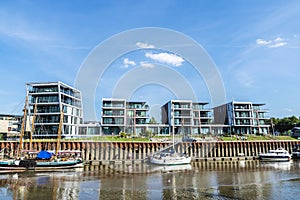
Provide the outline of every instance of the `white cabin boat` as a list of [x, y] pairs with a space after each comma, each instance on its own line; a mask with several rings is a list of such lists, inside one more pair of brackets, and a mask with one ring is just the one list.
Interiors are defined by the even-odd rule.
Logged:
[[279, 148], [275, 150], [269, 150], [269, 152], [267, 153], [260, 153], [259, 155], [259, 159], [263, 160], [264, 161], [287, 161], [291, 160], [291, 156], [288, 151], [282, 148]]
[[151, 164], [162, 165], [181, 165], [190, 164], [191, 162], [191, 157], [186, 154], [176, 152], [175, 149], [175, 145], [179, 143], [175, 143], [174, 131], [173, 129], [173, 134], [172, 145], [171, 145], [164, 149], [156, 153], [150, 157], [150, 162]]
[[184, 154], [177, 153], [173, 151], [174, 152], [160, 152], [155, 154], [150, 158], [150, 162], [153, 164], [162, 165], [179, 165], [190, 164], [192, 158]]

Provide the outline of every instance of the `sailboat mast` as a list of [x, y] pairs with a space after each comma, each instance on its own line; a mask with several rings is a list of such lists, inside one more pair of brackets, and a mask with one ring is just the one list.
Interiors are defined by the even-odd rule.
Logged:
[[61, 133], [62, 131], [63, 118], [64, 114], [63, 111], [61, 111], [60, 116], [60, 120], [58, 130], [58, 135], [56, 149], [56, 153], [57, 155], [60, 148]]
[[29, 150], [32, 150], [32, 136], [34, 132], [35, 124], [36, 114], [37, 106], [37, 102], [38, 98], [37, 96], [34, 108], [34, 112], [32, 120], [32, 125], [30, 133], [30, 139]]
[[24, 111], [23, 116], [21, 128], [20, 137], [19, 145], [19, 149], [17, 153], [17, 157], [20, 157], [21, 152], [23, 148], [23, 138], [25, 130], [25, 125], [27, 117], [26, 118], [27, 112], [27, 106], [28, 100], [28, 96], [26, 96], [25, 104], [24, 106], [23, 113]]
[[173, 139], [172, 137], [173, 143], [173, 150], [175, 150], [175, 134], [173, 130]]

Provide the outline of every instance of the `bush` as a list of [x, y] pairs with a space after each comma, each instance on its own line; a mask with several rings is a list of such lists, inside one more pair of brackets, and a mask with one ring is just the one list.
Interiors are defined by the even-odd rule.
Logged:
[[119, 134], [120, 138], [127, 138], [127, 134], [124, 132], [120, 132]]

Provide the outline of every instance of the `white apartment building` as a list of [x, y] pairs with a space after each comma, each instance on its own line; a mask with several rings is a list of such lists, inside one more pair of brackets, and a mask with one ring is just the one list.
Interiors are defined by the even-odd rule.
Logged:
[[78, 125], [83, 123], [82, 97], [80, 91], [62, 82], [58, 81], [59, 82], [49, 82], [27, 83], [26, 87], [28, 98], [28, 102], [29, 110], [28, 114], [32, 117], [34, 114], [34, 108], [36, 105], [36, 113], [35, 115], [36, 119], [34, 123], [35, 127], [33, 137], [53, 138], [57, 137], [60, 118], [60, 113], [63, 111], [64, 115], [62, 133], [62, 137], [67, 137], [65, 138], [76, 136], [78, 133]]
[[205, 107], [209, 104], [206, 102], [194, 102], [190, 100], [172, 100], [164, 104], [161, 108], [162, 124], [168, 124], [170, 127], [170, 131], [176, 134], [208, 134], [211, 130], [211, 123], [212, 119], [210, 114], [211, 110]]
[[102, 133], [105, 135], [113, 135], [121, 133], [119, 132], [124, 132], [129, 133], [133, 135], [138, 135], [146, 131], [147, 127], [147, 123], [149, 116], [148, 117], [149, 106], [145, 103], [147, 102], [126, 101], [126, 99], [110, 98], [102, 98], [102, 110], [101, 119]]

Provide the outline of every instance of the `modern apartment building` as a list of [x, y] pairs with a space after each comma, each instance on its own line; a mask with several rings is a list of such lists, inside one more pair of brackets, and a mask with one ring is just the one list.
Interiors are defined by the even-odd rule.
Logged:
[[210, 123], [211, 125], [211, 114], [210, 116], [211, 111], [206, 107], [208, 103], [204, 102], [194, 102], [190, 100], [171, 100], [162, 106], [161, 108], [162, 124], [168, 124], [170, 127], [170, 131], [176, 134], [205, 134], [210, 132], [211, 128]]
[[268, 111], [264, 108], [265, 104], [258, 104], [250, 102], [241, 102], [233, 101], [214, 108], [214, 123], [219, 124], [227, 124], [229, 129], [225, 132], [239, 134], [268, 134], [270, 125], [267, 124], [267, 120], [270, 119], [265, 115]]
[[149, 106], [144, 102], [126, 101], [126, 99], [108, 98], [102, 98], [102, 115], [101, 119], [102, 133], [105, 135], [113, 135], [118, 134], [122, 132], [130, 133], [134, 135], [138, 135], [146, 131], [147, 123], [149, 116], [148, 117]]
[[[62, 133], [62, 137], [69, 138], [77, 135], [78, 131], [78, 125], [83, 123], [82, 97], [80, 91], [64, 83], [57, 81], [59, 82], [48, 82], [30, 83], [26, 84], [26, 88], [28, 97], [29, 114], [31, 117], [35, 115], [35, 127], [33, 137], [38, 138], [56, 138], [58, 133], [58, 129], [60, 120], [60, 113], [63, 111], [64, 115]], [[36, 115], [34, 113], [34, 109], [36, 105]]]
[[268, 110], [264, 107], [266, 105], [264, 104], [260, 104], [254, 103], [252, 104], [253, 108], [253, 123], [254, 125], [252, 131], [253, 129], [253, 134], [268, 134], [270, 131], [270, 124], [268, 123], [269, 117], [267, 117]]
[[0, 134], [3, 140], [4, 139], [8, 137], [14, 137], [19, 136], [21, 128], [22, 116], [18, 115], [0, 114]]

